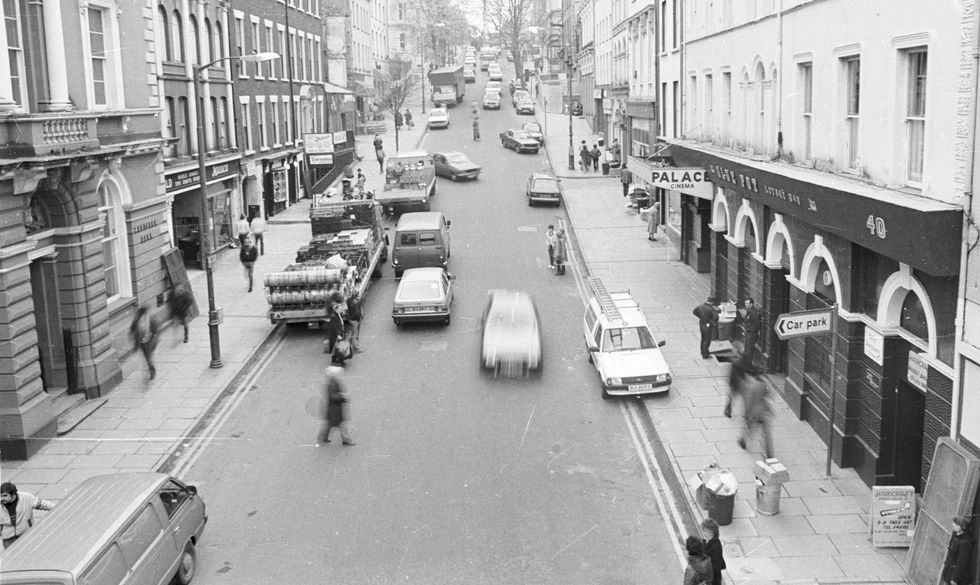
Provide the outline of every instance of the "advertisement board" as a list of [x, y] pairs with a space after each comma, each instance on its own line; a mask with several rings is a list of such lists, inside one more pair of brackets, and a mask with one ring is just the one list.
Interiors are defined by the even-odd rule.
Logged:
[[910, 547], [914, 531], [915, 508], [916, 504], [915, 491], [912, 486], [873, 486], [870, 525], [872, 533], [872, 543], [874, 547]]

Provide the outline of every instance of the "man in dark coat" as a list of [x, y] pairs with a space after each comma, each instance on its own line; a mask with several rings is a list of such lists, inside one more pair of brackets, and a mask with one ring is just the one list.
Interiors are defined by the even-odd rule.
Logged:
[[174, 290], [170, 300], [171, 318], [183, 326], [183, 342], [188, 344], [189, 338], [189, 324], [191, 308], [195, 301], [192, 293], [186, 284], [179, 284]]
[[971, 583], [971, 559], [973, 550], [972, 529], [972, 523], [968, 517], [958, 516], [953, 519], [953, 532], [949, 542], [948, 549], [941, 576], [942, 582], [948, 585], [967, 585]]
[[632, 182], [632, 172], [626, 168], [623, 168], [620, 173], [623, 191], [623, 198], [627, 197], [629, 193], [629, 189]]
[[323, 393], [323, 416], [318, 441], [324, 443], [329, 443], [330, 430], [335, 427], [340, 429], [341, 436], [343, 445], [348, 446], [354, 445], [347, 427], [348, 414], [347, 407], [348, 399], [340, 380], [340, 375], [343, 371], [342, 367], [332, 365], [327, 368], [326, 377]]
[[382, 174], [384, 173], [384, 163], [385, 155], [383, 147], [383, 141], [380, 136], [376, 134], [373, 143], [377, 160], [379, 165], [379, 169]]
[[326, 337], [324, 341], [324, 353], [329, 354], [333, 360], [336, 344], [343, 338], [345, 331], [345, 327], [341, 316], [338, 311], [331, 307], [324, 328], [326, 332]]
[[693, 314], [699, 319], [700, 339], [700, 349], [702, 358], [710, 358], [709, 349], [714, 333], [717, 326], [719, 317], [717, 308], [713, 305], [715, 301], [714, 297], [709, 296], [705, 303], [698, 306], [693, 310]]
[[740, 395], [743, 384], [748, 376], [756, 372], [750, 361], [746, 361], [743, 355], [731, 365], [729, 380], [729, 391], [723, 414], [726, 418], [731, 418], [734, 398]]
[[745, 300], [744, 329], [745, 330], [743, 356], [749, 364], [753, 363], [756, 346], [761, 326], [761, 318], [759, 309], [754, 305], [754, 301], [751, 297]]
[[590, 154], [592, 161], [593, 170], [597, 172], [599, 171], [599, 163], [601, 156], [601, 152], [597, 144], [594, 144]]
[[258, 250], [253, 244], [251, 237], [247, 237], [244, 244], [239, 253], [241, 262], [243, 266], [246, 279], [248, 283], [248, 292], [252, 292], [253, 288], [254, 270], [254, 265], [258, 257]]

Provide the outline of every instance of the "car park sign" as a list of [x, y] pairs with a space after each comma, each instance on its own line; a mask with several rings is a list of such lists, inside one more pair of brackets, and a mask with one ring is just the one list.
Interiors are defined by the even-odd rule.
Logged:
[[776, 333], [780, 340], [799, 337], [828, 333], [832, 332], [834, 309], [821, 309], [819, 310], [805, 311], [781, 314], [776, 320], [774, 327]]

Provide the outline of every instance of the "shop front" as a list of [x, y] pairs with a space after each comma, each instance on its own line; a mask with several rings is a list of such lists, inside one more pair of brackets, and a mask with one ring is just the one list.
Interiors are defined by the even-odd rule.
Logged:
[[[199, 266], [201, 262], [200, 235], [202, 227], [199, 170], [196, 166], [168, 169], [165, 178], [166, 194], [173, 199], [171, 211], [174, 245], [180, 249], [185, 262]], [[239, 172], [239, 156], [210, 161], [206, 167], [207, 202], [211, 223], [205, 230], [209, 238], [209, 246], [213, 253], [234, 243], [233, 225], [237, 217], [236, 212], [240, 213], [240, 198], [237, 180]]]
[[[782, 395], [797, 416], [807, 421], [826, 440], [833, 425], [833, 458], [841, 467], [853, 467], [868, 485], [924, 485], [937, 440], [951, 431], [954, 328], [959, 265], [960, 208], [819, 172], [746, 160], [673, 143], [668, 151], [678, 166], [702, 169], [715, 187], [709, 217], [713, 293], [719, 301], [733, 301], [741, 305], [750, 297], [760, 309], [763, 327], [756, 349], [756, 364], [781, 381]], [[837, 352], [834, 372], [829, 334], [778, 340], [772, 326], [780, 314], [814, 309], [836, 310]], [[836, 407], [830, 415], [832, 393]]]

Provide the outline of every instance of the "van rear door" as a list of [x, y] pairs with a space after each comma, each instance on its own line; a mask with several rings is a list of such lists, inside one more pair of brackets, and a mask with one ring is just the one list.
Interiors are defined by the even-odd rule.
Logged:
[[444, 266], [446, 261], [445, 248], [443, 244], [441, 232], [435, 230], [419, 231], [418, 266], [435, 267]]
[[[196, 493], [196, 488], [185, 486], [170, 478], [159, 490], [157, 496], [160, 500], [164, 509], [168, 516], [170, 527], [176, 545], [178, 564], [191, 538], [196, 538], [203, 529], [206, 518], [203, 500]], [[172, 570], [177, 570], [175, 565]]]
[[397, 260], [397, 265], [399, 269], [407, 269], [419, 266], [419, 250], [418, 233], [414, 231], [397, 231], [395, 239], [395, 245], [392, 256], [393, 260]]

